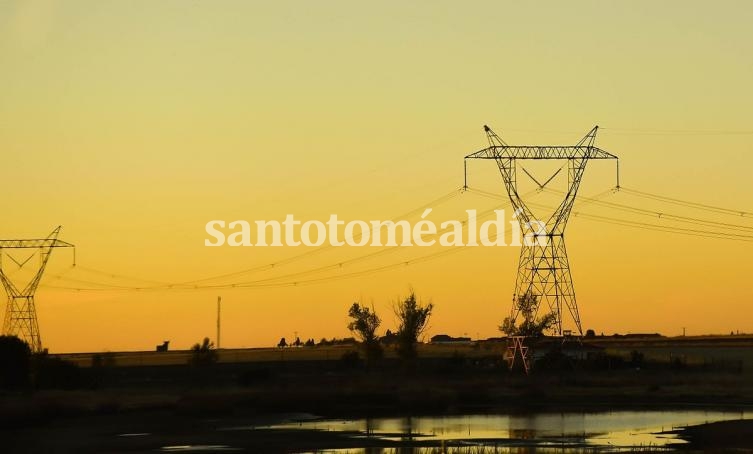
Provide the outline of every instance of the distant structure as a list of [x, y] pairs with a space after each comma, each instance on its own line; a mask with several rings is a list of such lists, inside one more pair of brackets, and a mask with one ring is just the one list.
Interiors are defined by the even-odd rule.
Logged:
[[398, 343], [398, 338], [397, 334], [388, 329], [385, 334], [385, 335], [380, 338], [379, 341], [382, 344], [388, 346], [394, 345]]
[[167, 352], [169, 349], [169, 345], [170, 341], [168, 339], [167, 341], [163, 341], [163, 344], [159, 345], [156, 346], [156, 352]]
[[[531, 316], [535, 318], [542, 304], [556, 315], [555, 331], [558, 336], [569, 335], [574, 330], [563, 328], [565, 315], [569, 315], [577, 335], [583, 335], [564, 239], [565, 229], [588, 161], [595, 159], [619, 159], [615, 155], [594, 146], [598, 125], [574, 146], [512, 146], [507, 144], [485, 124], [489, 146], [465, 157], [464, 166], [467, 171], [467, 159], [485, 159], [494, 160], [499, 168], [508, 194], [523, 234], [529, 235], [533, 241], [522, 245], [510, 319], [515, 323], [521, 312], [518, 302], [523, 295], [533, 295], [538, 299]], [[564, 199], [545, 222], [543, 232], [535, 227], [538, 221], [544, 222], [544, 218], [537, 218], [523, 200], [518, 192], [516, 174], [518, 160], [567, 160], [568, 187]], [[556, 175], [559, 171], [542, 184], [534, 180], [542, 190]], [[617, 161], [617, 186], [619, 189], [619, 161]], [[464, 188], [468, 188], [466, 171]], [[547, 241], [538, 241], [543, 236]]]
[[439, 334], [434, 336], [430, 339], [430, 343], [435, 344], [473, 344], [471, 338], [467, 337], [453, 337], [449, 335], [445, 334]]
[[[3, 334], [15, 336], [28, 343], [33, 352], [42, 352], [42, 343], [38, 323], [35, 304], [35, 294], [50, 257], [53, 248], [66, 247], [74, 248], [74, 258], [73, 263], [75, 267], [75, 249], [74, 245], [58, 239], [62, 226], [58, 226], [44, 239], [18, 239], [0, 240], [0, 279], [8, 297], [3, 326]], [[38, 253], [39, 261], [32, 273], [32, 279], [24, 286], [17, 286], [3, 268], [3, 258], [7, 257], [21, 269], [26, 266], [34, 267], [31, 260]], [[8, 251], [17, 249], [34, 250], [29, 257], [21, 261], [16, 260]]]

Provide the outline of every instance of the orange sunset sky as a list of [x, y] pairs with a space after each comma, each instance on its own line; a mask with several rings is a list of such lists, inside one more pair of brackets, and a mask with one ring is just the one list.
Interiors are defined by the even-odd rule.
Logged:
[[[165, 289], [163, 283], [185, 282], [260, 267], [311, 251], [307, 247], [258, 248], [204, 247], [208, 220], [326, 219], [335, 212], [341, 219], [392, 219], [462, 187], [464, 156], [486, 146], [482, 125], [487, 124], [511, 144], [573, 144], [598, 123], [597, 146], [619, 156], [624, 188], [742, 211], [752, 211], [751, 170], [753, 163], [753, 3], [745, 1], [516, 2], [186, 1], [81, 1], [0, 1], [0, 155], [3, 159], [0, 238], [44, 238], [56, 225], [64, 225], [60, 239], [76, 244], [77, 268], [68, 249], [55, 250], [36, 298], [42, 341], [53, 352], [151, 349], [168, 338], [174, 348], [186, 348], [205, 336], [214, 337], [216, 297], [223, 296], [222, 347], [270, 346], [297, 333], [302, 339], [347, 336], [347, 310], [352, 301], [372, 302], [384, 320], [383, 329], [395, 328], [391, 306], [411, 288], [436, 305], [428, 333], [492, 337], [510, 308], [519, 248], [476, 247], [371, 274], [365, 270], [408, 261], [441, 249], [404, 248], [315, 272], [319, 268], [374, 253], [372, 247], [330, 248], [273, 268], [202, 281], [200, 286], [255, 282], [275, 284], [250, 288]], [[740, 234], [739, 241], [678, 234], [605, 223], [573, 214], [566, 239], [583, 325], [599, 332], [660, 332], [670, 335], [753, 331], [753, 217], [669, 204], [621, 192], [604, 196], [605, 201], [710, 221], [704, 227], [578, 201], [575, 212], [661, 225]], [[488, 210], [501, 202], [466, 191], [435, 207], [431, 220], [462, 219], [466, 209]], [[590, 162], [579, 194], [590, 197], [615, 187], [614, 163]], [[503, 195], [503, 185], [493, 161], [469, 162], [469, 186]], [[562, 163], [524, 164], [539, 180], [548, 178]], [[2, 270], [21, 281], [29, 271], [4, 258]], [[533, 193], [536, 203], [551, 206], [557, 196]], [[320, 282], [289, 286], [291, 282], [321, 278]], [[346, 280], [332, 277], [365, 271]], [[20, 262], [29, 254], [9, 252]], [[521, 174], [521, 186], [533, 187]]]

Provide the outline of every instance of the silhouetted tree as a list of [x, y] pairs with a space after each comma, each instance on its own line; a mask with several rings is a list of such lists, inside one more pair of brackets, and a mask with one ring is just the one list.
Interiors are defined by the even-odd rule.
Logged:
[[429, 303], [426, 305], [421, 304], [417, 299], [414, 291], [411, 290], [410, 295], [403, 300], [398, 302], [395, 308], [395, 312], [399, 325], [397, 333], [398, 346], [397, 351], [399, 356], [404, 360], [413, 360], [416, 356], [416, 344], [428, 325], [429, 320], [433, 310], [433, 304]]
[[375, 360], [381, 358], [383, 352], [377, 336], [376, 332], [382, 321], [375, 312], [372, 306], [371, 309], [356, 302], [350, 307], [348, 314], [352, 321], [348, 324], [348, 329], [355, 334], [362, 343], [367, 362], [371, 363]]
[[0, 337], [0, 388], [17, 388], [25, 386], [29, 383], [31, 359], [31, 350], [27, 343], [15, 336], [8, 336], [4, 335]]
[[595, 331], [592, 329], [588, 329], [586, 332], [585, 337], [588, 338], [594, 338], [595, 336]]
[[210, 339], [205, 337], [200, 345], [199, 343], [193, 345], [191, 349], [191, 357], [190, 361], [192, 366], [207, 366], [216, 363], [218, 359], [218, 355], [213, 343]]
[[548, 313], [538, 318], [535, 317], [538, 306], [538, 296], [529, 291], [519, 297], [517, 303], [519, 311], [523, 318], [523, 320], [519, 326], [515, 326], [515, 321], [510, 317], [505, 318], [499, 328], [505, 335], [512, 336], [542, 337], [546, 331], [554, 327], [557, 320], [557, 316], [555, 312]]
[[287, 347], [287, 343], [285, 337], [282, 337], [279, 342], [277, 346], [278, 348], [282, 348]]

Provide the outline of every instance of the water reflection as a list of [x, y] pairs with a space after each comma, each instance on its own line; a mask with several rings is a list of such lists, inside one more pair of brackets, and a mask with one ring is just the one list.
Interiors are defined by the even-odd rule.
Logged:
[[270, 428], [292, 429], [296, 428], [354, 433], [358, 437], [405, 442], [414, 445], [429, 441], [443, 445], [437, 448], [364, 449], [326, 452], [382, 453], [419, 453], [466, 452], [479, 454], [497, 452], [592, 452], [606, 449], [617, 450], [639, 447], [655, 449], [675, 447], [683, 441], [662, 432], [685, 426], [725, 420], [751, 418], [751, 413], [740, 412], [700, 411], [627, 411], [592, 413], [542, 413], [523, 415], [472, 415], [429, 417], [378, 418], [353, 420], [322, 420], [290, 422], [273, 426]]
[[230, 451], [239, 451], [242, 449], [228, 446], [224, 445], [177, 445], [175, 446], [165, 446], [161, 448], [161, 451], [166, 452], [207, 452]]
[[556, 454], [591, 454], [607, 452], [671, 452], [670, 448], [648, 447], [644, 449], [629, 449], [598, 447], [567, 447], [563, 448], [528, 446], [493, 446], [481, 445], [479, 446], [441, 447], [367, 448], [357, 449], [341, 449], [317, 451], [312, 452], [319, 454], [329, 453], [336, 454], [545, 454], [549, 453]]

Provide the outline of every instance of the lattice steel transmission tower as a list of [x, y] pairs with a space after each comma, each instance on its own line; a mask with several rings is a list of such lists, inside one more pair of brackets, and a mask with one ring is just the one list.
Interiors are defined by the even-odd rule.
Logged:
[[[75, 249], [74, 245], [58, 239], [61, 226], [57, 226], [45, 239], [28, 239], [0, 240], [0, 279], [8, 296], [3, 327], [3, 334], [16, 336], [27, 342], [33, 352], [42, 352], [42, 346], [35, 305], [35, 294], [50, 257], [53, 248], [66, 247], [74, 248], [74, 265], [75, 263]], [[3, 256], [10, 258], [20, 269], [28, 265], [33, 257], [39, 254], [39, 262], [29, 282], [23, 287], [17, 286], [3, 268]], [[21, 261], [17, 260], [6, 251], [10, 249], [36, 249], [29, 257]]]
[[[615, 155], [594, 146], [598, 125], [574, 146], [512, 146], [507, 144], [487, 126], [483, 126], [490, 146], [465, 157], [464, 164], [467, 168], [467, 159], [490, 159], [497, 163], [510, 199], [523, 233], [529, 236], [531, 241], [522, 244], [510, 319], [515, 323], [521, 314], [521, 300], [533, 301], [533, 310], [526, 310], [524, 316], [535, 318], [542, 304], [556, 315], [555, 332], [560, 336], [572, 333], [573, 329], [564, 329], [565, 323], [563, 316], [568, 315], [577, 334], [582, 336], [582, 328], [564, 240], [565, 229], [588, 161], [594, 159], [619, 159]], [[546, 221], [535, 216], [519, 194], [516, 176], [517, 160], [567, 160], [568, 185], [564, 199]], [[617, 187], [619, 187], [619, 161], [617, 161]], [[543, 188], [554, 176], [546, 182], [538, 185]], [[538, 222], [544, 222], [542, 231]], [[467, 171], [465, 186], [467, 189]]]

